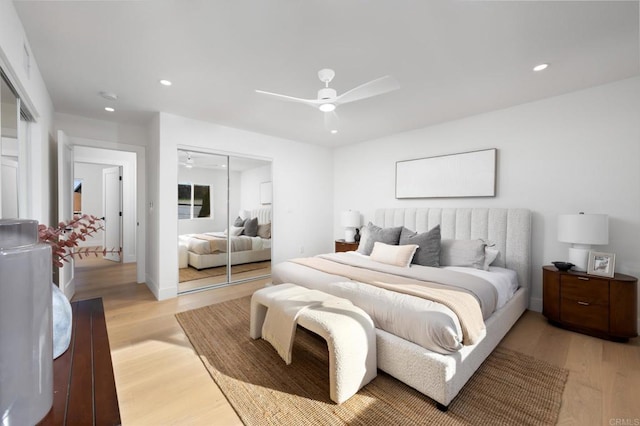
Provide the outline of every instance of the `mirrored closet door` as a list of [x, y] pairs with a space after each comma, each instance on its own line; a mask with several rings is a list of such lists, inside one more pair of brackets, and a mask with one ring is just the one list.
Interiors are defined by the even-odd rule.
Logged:
[[178, 294], [263, 277], [270, 275], [271, 243], [271, 196], [265, 198], [266, 183], [271, 184], [271, 162], [267, 161], [181, 149], [178, 153], [178, 234], [179, 277]]

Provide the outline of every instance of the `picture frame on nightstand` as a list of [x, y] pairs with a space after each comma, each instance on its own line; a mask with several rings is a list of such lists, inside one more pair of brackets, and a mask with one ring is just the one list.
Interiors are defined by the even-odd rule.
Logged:
[[612, 278], [614, 277], [615, 261], [615, 254], [609, 253], [590, 251], [589, 253], [587, 271], [588, 274]]

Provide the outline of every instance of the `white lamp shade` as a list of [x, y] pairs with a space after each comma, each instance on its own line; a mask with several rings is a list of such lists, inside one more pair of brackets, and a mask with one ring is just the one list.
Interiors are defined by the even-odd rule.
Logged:
[[360, 226], [360, 215], [359, 211], [348, 210], [348, 211], [342, 212], [341, 217], [341, 225], [344, 227], [348, 227], [355, 228]]
[[558, 216], [558, 241], [576, 244], [597, 245], [604, 245], [608, 244], [608, 216], [604, 214], [567, 214]]

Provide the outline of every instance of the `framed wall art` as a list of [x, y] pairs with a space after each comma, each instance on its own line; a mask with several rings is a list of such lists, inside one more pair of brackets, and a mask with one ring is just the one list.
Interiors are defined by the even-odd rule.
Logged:
[[396, 162], [396, 199], [465, 197], [494, 197], [496, 193], [496, 171], [497, 149], [491, 149], [401, 161]]

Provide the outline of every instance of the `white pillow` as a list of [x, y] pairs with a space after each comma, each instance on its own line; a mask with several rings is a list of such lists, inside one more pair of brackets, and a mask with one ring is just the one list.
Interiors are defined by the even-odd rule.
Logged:
[[227, 231], [229, 230], [225, 230], [224, 233], [225, 235], [236, 236], [240, 236], [244, 230], [244, 227], [237, 227], [232, 225], [230, 228], [230, 232]]
[[485, 258], [484, 267], [483, 269], [488, 271], [489, 270], [489, 266], [493, 263], [498, 256], [500, 252], [499, 251], [494, 245], [489, 246], [488, 244], [486, 247], [485, 245]]
[[382, 263], [403, 267], [409, 267], [415, 253], [419, 246], [414, 244], [398, 245], [390, 245], [376, 241], [370, 256], [371, 259]]

